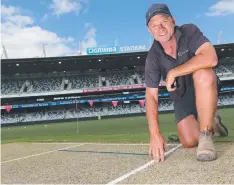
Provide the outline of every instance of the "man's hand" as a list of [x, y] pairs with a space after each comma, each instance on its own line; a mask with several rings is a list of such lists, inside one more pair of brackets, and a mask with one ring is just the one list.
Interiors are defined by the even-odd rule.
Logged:
[[[173, 72], [174, 71], [170, 70], [167, 75], [166, 82], [166, 86], [168, 91], [171, 92], [176, 90], [176, 86], [175, 75], [174, 77]], [[171, 86], [174, 85], [174, 87]]]
[[164, 153], [165, 151], [166, 143], [161, 133], [158, 133], [152, 136], [151, 134], [150, 139], [149, 154], [150, 156], [153, 155], [153, 160], [154, 158], [155, 162], [159, 162], [160, 161], [160, 157], [161, 157], [161, 161], [164, 161]]

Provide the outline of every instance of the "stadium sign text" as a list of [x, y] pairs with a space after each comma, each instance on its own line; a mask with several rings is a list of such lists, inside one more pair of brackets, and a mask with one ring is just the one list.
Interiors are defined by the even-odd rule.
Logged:
[[96, 55], [107, 54], [124, 53], [135, 52], [146, 51], [147, 49], [146, 45], [137, 45], [135, 46], [123, 46], [119, 47], [117, 46], [105, 47], [101, 47], [87, 48], [86, 52], [88, 56], [89, 55]]
[[105, 54], [116, 53], [117, 52], [117, 48], [115, 47], [102, 47], [98, 48], [87, 48], [87, 53], [88, 55], [99, 54]]

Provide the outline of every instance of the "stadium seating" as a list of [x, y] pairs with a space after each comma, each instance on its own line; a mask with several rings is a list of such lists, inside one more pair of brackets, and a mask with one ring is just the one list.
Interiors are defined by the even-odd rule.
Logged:
[[22, 86], [25, 81], [26, 80], [17, 79], [19, 80], [6, 79], [2, 79], [1, 82], [1, 93], [3, 94], [12, 95], [10, 94], [15, 94], [19, 93]]
[[158, 109], [160, 111], [166, 111], [173, 110], [174, 109], [174, 105], [173, 101], [169, 100], [158, 100], [160, 101]]
[[234, 66], [233, 61], [234, 63], [234, 58], [227, 58], [223, 59], [219, 59], [221, 60], [218, 62], [222, 63], [223, 62], [227, 62], [224, 64], [220, 64], [214, 69], [216, 73], [222, 74], [223, 73], [234, 73]]
[[234, 105], [234, 94], [229, 94], [231, 95], [227, 95], [219, 97], [218, 102], [218, 106], [233, 105]]
[[68, 78], [72, 84], [72, 89], [76, 89], [91, 88], [98, 87], [98, 75], [85, 75], [83, 76], [72, 76]]
[[109, 73], [105, 74], [106, 81], [107, 80], [108, 80], [110, 85], [111, 86], [124, 85], [128, 85], [132, 84], [130, 82], [130, 75], [133, 75], [130, 73], [122, 73], [116, 72], [118, 73], [111, 73], [107, 74]]
[[230, 66], [229, 64], [227, 68], [233, 73], [234, 73], [234, 64], [231, 64]]
[[[16, 95], [24, 93], [31, 93], [52, 92], [64, 90], [63, 88], [64, 80], [71, 84], [70, 89], [79, 89], [94, 88], [102, 86], [99, 80], [102, 78], [106, 80], [106, 86], [130, 85], [138, 83], [143, 85], [144, 81], [144, 70], [141, 71], [137, 70], [133, 70], [131, 71], [117, 71], [102, 73], [83, 74], [83, 75], [79, 74], [75, 75], [76, 74], [69, 75], [68, 73], [65, 77], [64, 75], [48, 77], [44, 74], [44, 77], [30, 78], [20, 79], [14, 78], [16, 79], [7, 79], [2, 76], [1, 91], [2, 95], [9, 95], [14, 94]], [[234, 75], [234, 64], [222, 64], [214, 68], [214, 71], [219, 75], [217, 76], [222, 76], [228, 74]], [[26, 81], [30, 82], [29, 83], [29, 87], [27, 91], [22, 91], [22, 88]], [[226, 60], [234, 60], [232, 59], [223, 59]], [[138, 79], [134, 81], [134, 78]]]
[[144, 82], [145, 80], [144, 71], [138, 71], [137, 73], [141, 81]]
[[51, 111], [45, 112], [44, 118], [45, 116], [46, 120], [51, 120], [64, 119], [65, 117], [65, 110], [59, 110], [57, 111]]
[[24, 117], [25, 122], [30, 122], [38, 120], [47, 120], [42, 118], [45, 118], [43, 116], [43, 112], [41, 111], [38, 112], [30, 113], [25, 114], [25, 119]]
[[32, 79], [32, 92], [38, 92], [36, 93], [42, 92], [55, 91], [59, 91], [60, 89], [61, 84], [62, 82], [62, 78], [60, 77], [52, 77], [48, 78], [42, 78]]

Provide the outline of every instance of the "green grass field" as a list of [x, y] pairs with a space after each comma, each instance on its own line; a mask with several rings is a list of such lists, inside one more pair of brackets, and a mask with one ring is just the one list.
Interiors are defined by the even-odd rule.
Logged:
[[[52, 124], [45, 125], [45, 124], [26, 126], [10, 127], [5, 127], [1, 129], [2, 144], [6, 143], [19, 142], [104, 142], [127, 143], [148, 143], [149, 141], [148, 126], [146, 118], [147, 117], [141, 116], [137, 117], [133, 117], [112, 119], [108, 119], [88, 121], [81, 121], [78, 123], [79, 133], [76, 133], [77, 127], [77, 122], [73, 122]], [[228, 127], [229, 133], [229, 137], [219, 137], [217, 136], [213, 139], [217, 142], [226, 141], [234, 141], [234, 108], [228, 108], [226, 109], [220, 109], [219, 112], [225, 125]], [[160, 128], [166, 140], [167, 140], [168, 136], [173, 134], [177, 134], [176, 129], [176, 125], [174, 121], [174, 114], [160, 114], [159, 118], [160, 122]]]

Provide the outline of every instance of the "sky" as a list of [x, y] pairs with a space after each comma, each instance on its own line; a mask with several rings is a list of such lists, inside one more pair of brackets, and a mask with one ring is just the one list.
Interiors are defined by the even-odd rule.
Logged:
[[[175, 17], [177, 26], [190, 23], [196, 24], [207, 38], [214, 44], [234, 43], [234, 0], [197, 0], [195, 1], [181, 0], [90, 0], [1, 0], [1, 45], [4, 45], [9, 58], [18, 58], [43, 57], [43, 46], [44, 46], [47, 57], [76, 55], [80, 52], [86, 55], [86, 48], [90, 47], [115, 46], [150, 45], [151, 37], [145, 23], [145, 15], [148, 8], [154, 3], [164, 3], [168, 5], [172, 14]], [[1, 46], [1, 55], [4, 52]]]

